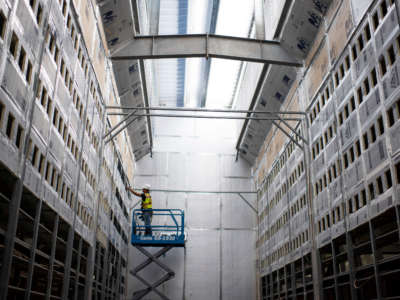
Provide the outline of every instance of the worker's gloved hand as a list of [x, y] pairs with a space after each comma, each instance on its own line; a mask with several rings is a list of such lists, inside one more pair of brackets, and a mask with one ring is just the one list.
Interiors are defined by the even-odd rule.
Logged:
[[131, 189], [127, 186], [125, 187], [126, 191], [129, 191]]

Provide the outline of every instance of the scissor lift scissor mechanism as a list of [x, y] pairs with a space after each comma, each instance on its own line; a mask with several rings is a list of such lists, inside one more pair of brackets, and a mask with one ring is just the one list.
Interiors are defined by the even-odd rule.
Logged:
[[[142, 223], [143, 217], [143, 212], [140, 208], [133, 212], [132, 233], [131, 244], [148, 258], [132, 270], [131, 274], [135, 277], [147, 287], [143, 289], [134, 292], [133, 299], [138, 300], [142, 298], [152, 291], [159, 295], [163, 299], [168, 300], [170, 299], [157, 289], [161, 285], [174, 277], [175, 273], [172, 269], [163, 263], [159, 258], [164, 255], [170, 250], [176, 247], [185, 247], [184, 218], [184, 212], [179, 209], [152, 209], [154, 222], [151, 226], [152, 235], [146, 235], [146, 225]], [[153, 262], [167, 273], [158, 280], [152, 283], [148, 281], [138, 273], [147, 267]], [[153, 254], [144, 248], [146, 247], [157, 247], [162, 248]], [[163, 223], [163, 226], [157, 223]]]

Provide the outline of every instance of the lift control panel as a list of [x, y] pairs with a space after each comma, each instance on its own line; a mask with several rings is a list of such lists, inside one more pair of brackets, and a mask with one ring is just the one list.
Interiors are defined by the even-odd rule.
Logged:
[[[156, 209], [148, 210], [136, 209], [133, 211], [132, 230], [132, 234], [131, 241], [132, 245], [149, 246], [159, 247], [164, 246], [183, 247], [185, 244], [184, 219], [184, 211], [180, 209]], [[146, 225], [146, 218], [149, 218], [148, 213], [151, 213], [150, 220], [150, 225]]]

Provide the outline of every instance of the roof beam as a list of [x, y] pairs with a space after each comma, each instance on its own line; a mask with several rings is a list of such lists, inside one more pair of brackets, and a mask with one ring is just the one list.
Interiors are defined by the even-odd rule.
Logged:
[[112, 60], [156, 59], [171, 58], [209, 57], [274, 64], [301, 67], [302, 63], [292, 56], [276, 41], [271, 41], [232, 37], [219, 35], [201, 34], [193, 35], [164, 35], [138, 36], [120, 48], [114, 51], [111, 55]]

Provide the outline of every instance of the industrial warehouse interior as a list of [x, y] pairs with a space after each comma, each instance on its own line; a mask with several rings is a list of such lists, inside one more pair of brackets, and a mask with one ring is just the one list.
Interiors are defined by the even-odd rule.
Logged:
[[0, 0], [0, 299], [125, 300], [137, 299], [192, 300], [270, 300], [274, 299], [329, 300], [400, 299], [400, 0]]

